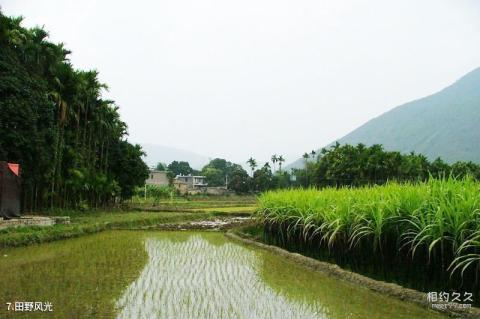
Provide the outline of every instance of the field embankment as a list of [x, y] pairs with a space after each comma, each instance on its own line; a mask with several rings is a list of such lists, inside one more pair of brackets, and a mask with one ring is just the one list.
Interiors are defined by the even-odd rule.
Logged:
[[200, 229], [217, 227], [221, 228], [229, 226], [230, 219], [234, 225], [242, 220], [234, 217], [249, 216], [254, 211], [249, 198], [246, 204], [238, 200], [232, 205], [221, 198], [208, 201], [198, 200], [168, 202], [164, 210], [155, 211], [155, 207], [137, 207], [135, 211], [131, 209], [121, 210], [116, 209], [107, 211], [82, 212], [71, 210], [58, 210], [44, 213], [42, 214], [69, 216], [72, 224], [38, 227], [30, 227], [12, 228], [0, 230], [0, 248], [21, 246], [70, 238], [112, 229], [139, 229], [156, 228], [163, 229], [196, 228]]
[[241, 210], [251, 212], [255, 210], [257, 206], [257, 199], [253, 196], [239, 196], [217, 197], [201, 197], [164, 199], [160, 199], [148, 197], [144, 199], [137, 196], [133, 200], [129, 205], [129, 208], [133, 210], [152, 211], [169, 211], [167, 212], [177, 211], [200, 212], [209, 211], [213, 208], [216, 208], [216, 211], [220, 211], [224, 212], [231, 211], [236, 212]]

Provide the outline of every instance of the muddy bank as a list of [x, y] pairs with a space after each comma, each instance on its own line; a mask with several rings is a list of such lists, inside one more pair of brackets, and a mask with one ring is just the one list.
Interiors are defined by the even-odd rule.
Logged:
[[230, 229], [234, 227], [244, 226], [250, 224], [252, 221], [252, 217], [247, 217], [238, 216], [234, 217], [221, 217], [209, 220], [198, 221], [194, 221], [182, 223], [174, 223], [154, 225], [153, 226], [137, 227], [132, 229], [146, 230], [144, 229], [167, 230], [210, 230], [214, 231]]
[[[225, 235], [230, 239], [242, 242], [246, 244], [273, 252], [283, 257], [296, 262], [296, 263], [313, 270], [318, 271], [337, 278], [369, 289], [401, 300], [418, 304], [424, 307], [433, 309], [431, 304], [427, 299], [426, 293], [403, 287], [396, 284], [375, 280], [356, 273], [345, 270], [334, 264], [320, 261], [295, 253], [290, 252], [279, 247], [265, 244], [253, 239], [249, 236], [243, 234], [237, 230], [229, 230]], [[480, 318], [480, 309], [476, 308], [468, 308], [466, 309], [445, 307], [445, 309], [441, 309], [435, 308], [435, 310], [456, 318]]]

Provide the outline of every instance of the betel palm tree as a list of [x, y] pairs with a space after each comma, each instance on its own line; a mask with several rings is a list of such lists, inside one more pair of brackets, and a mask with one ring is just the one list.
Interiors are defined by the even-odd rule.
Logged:
[[56, 185], [61, 181], [61, 165], [63, 157], [64, 139], [65, 124], [67, 119], [68, 104], [63, 98], [59, 92], [51, 92], [50, 97], [54, 103], [58, 110], [57, 123], [54, 146], [54, 155], [53, 168], [50, 186], [51, 190], [51, 200], [50, 204], [52, 209], [54, 205], [54, 198], [56, 194], [56, 189], [60, 185]]
[[279, 170], [281, 173], [282, 167], [282, 163], [286, 161], [285, 160], [281, 154], [280, 156], [278, 156], [277, 160], [279, 163]]
[[302, 157], [303, 157], [305, 164], [305, 187], [309, 184], [308, 167], [308, 160], [310, 156], [308, 152], [304, 153]]
[[273, 164], [274, 170], [275, 172], [276, 168], [276, 163], [278, 160], [278, 158], [276, 154], [274, 154], [273, 156], [272, 154], [271, 160]]
[[304, 159], [305, 163], [306, 166], [306, 162], [307, 163], [310, 156], [309, 153], [304, 153], [302, 157]]
[[250, 167], [252, 172], [252, 177], [254, 172], [254, 171], [257, 166], [257, 164], [256, 160], [251, 157], [247, 162], [248, 163]]

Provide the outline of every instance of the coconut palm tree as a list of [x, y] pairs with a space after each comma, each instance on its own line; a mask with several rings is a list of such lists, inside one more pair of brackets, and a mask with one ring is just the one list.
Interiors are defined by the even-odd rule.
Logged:
[[257, 166], [257, 164], [256, 160], [251, 157], [247, 162], [248, 163], [250, 167], [252, 172], [252, 177], [254, 172], [254, 171]]
[[273, 164], [274, 170], [275, 172], [276, 168], [276, 163], [278, 160], [278, 158], [276, 154], [274, 154], [273, 156], [272, 154], [271, 160]]
[[302, 157], [304, 159], [305, 163], [306, 166], [306, 162], [307, 163], [310, 156], [309, 153], [304, 153]]
[[278, 156], [277, 160], [279, 163], [279, 171], [283, 170], [282, 169], [282, 163], [286, 161], [285, 160], [281, 154], [280, 156]]
[[305, 152], [302, 157], [303, 157], [305, 166], [305, 186], [308, 186], [309, 182], [308, 169], [308, 160], [310, 156], [310, 154], [306, 152]]

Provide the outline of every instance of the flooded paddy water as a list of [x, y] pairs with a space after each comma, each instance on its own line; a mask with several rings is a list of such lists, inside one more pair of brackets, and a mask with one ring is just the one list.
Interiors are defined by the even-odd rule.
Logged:
[[[426, 310], [415, 305], [390, 298], [307, 269], [272, 253], [245, 246], [229, 240], [220, 232], [183, 231], [179, 232], [139, 231], [111, 231], [75, 239], [21, 248], [0, 250], [0, 299], [1, 303], [0, 318], [38, 317], [59, 318], [400, 318], [441, 318], [439, 314]], [[5, 303], [14, 301], [52, 302], [53, 312], [15, 312], [6, 310]]]

